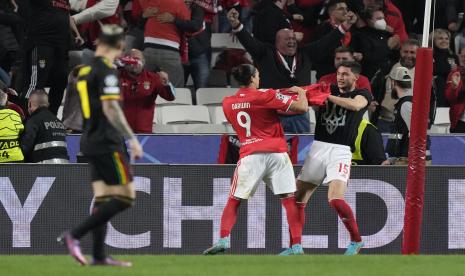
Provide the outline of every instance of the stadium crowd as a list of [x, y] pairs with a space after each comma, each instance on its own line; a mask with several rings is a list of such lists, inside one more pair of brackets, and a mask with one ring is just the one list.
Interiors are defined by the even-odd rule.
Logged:
[[[337, 85], [336, 68], [343, 61], [357, 61], [363, 68], [357, 82], [357, 88], [369, 90], [374, 98], [368, 109], [369, 129], [377, 134], [369, 136], [379, 140], [379, 133], [401, 133], [407, 138], [410, 125], [411, 105], [402, 108], [398, 98], [411, 95], [415, 71], [415, 54], [420, 45], [425, 0], [146, 0], [5, 0], [0, 2], [0, 100], [0, 124], [13, 124], [15, 128], [0, 128], [0, 141], [15, 140], [11, 145], [15, 160], [0, 156], [0, 162], [17, 161], [39, 162], [46, 160], [64, 160], [68, 157], [62, 152], [63, 142], [60, 135], [30, 135], [28, 128], [38, 110], [48, 109], [46, 123], [59, 127], [43, 129], [44, 132], [65, 128], [68, 133], [80, 133], [82, 129], [81, 111], [78, 94], [77, 71], [92, 58], [102, 24], [118, 24], [126, 30], [126, 54], [117, 61], [124, 110], [130, 125], [138, 133], [151, 133], [157, 96], [171, 102], [176, 96], [176, 88], [187, 87], [192, 90], [192, 101], [196, 102], [196, 92], [198, 88], [235, 85], [230, 76], [232, 66], [244, 63], [254, 63], [261, 73], [261, 88], [278, 89], [309, 85], [315, 82]], [[450, 132], [465, 133], [465, 100], [462, 80], [465, 76], [465, 25], [463, 21], [465, 1], [459, 0], [436, 1], [434, 23], [431, 40], [434, 56], [434, 78], [431, 90], [430, 126], [433, 122], [436, 107], [450, 107]], [[212, 33], [232, 32], [246, 51], [226, 49], [212, 62]], [[281, 121], [286, 133], [311, 133], [309, 114], [281, 113]], [[35, 148], [42, 152], [48, 148], [50, 153], [39, 159], [30, 157]], [[31, 110], [31, 100], [35, 95], [47, 102]], [[407, 141], [387, 143], [398, 148]], [[391, 149], [390, 152], [403, 152], [405, 149]], [[312, 80], [312, 72], [316, 73], [316, 80]], [[18, 148], [23, 149], [23, 155], [19, 154]], [[39, 141], [39, 136], [48, 138]], [[224, 77], [225, 82], [217, 82]]]

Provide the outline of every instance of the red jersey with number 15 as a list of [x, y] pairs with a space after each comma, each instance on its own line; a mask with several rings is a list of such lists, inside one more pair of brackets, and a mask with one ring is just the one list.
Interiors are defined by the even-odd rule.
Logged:
[[276, 153], [288, 151], [283, 129], [280, 122], [277, 111], [287, 111], [293, 101], [291, 96], [281, 94], [277, 91], [271, 89], [267, 90], [259, 90], [251, 88], [242, 88], [237, 91], [235, 95], [224, 98], [223, 103], [223, 109], [225, 116], [236, 132], [241, 144], [240, 153], [240, 159], [251, 154], [261, 152], [271, 152]]

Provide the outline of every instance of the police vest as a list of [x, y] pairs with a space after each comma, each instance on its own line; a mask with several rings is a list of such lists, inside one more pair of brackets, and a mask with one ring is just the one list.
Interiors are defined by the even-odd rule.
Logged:
[[24, 128], [20, 115], [15, 111], [11, 109], [0, 109], [0, 162], [14, 162], [23, 161], [24, 159], [19, 143], [19, 135], [23, 132]]
[[360, 123], [358, 130], [357, 136], [355, 142], [355, 150], [352, 154], [352, 160], [357, 164], [364, 160], [362, 152], [361, 143], [363, 135], [364, 132], [367, 126], [372, 124], [368, 121], [369, 120], [363, 119]]
[[[386, 150], [390, 157], [408, 157], [409, 145], [409, 131], [408, 127], [406, 123], [402, 117], [401, 112], [402, 105], [407, 102], [412, 102], [414, 96], [406, 96], [399, 99], [399, 100], [395, 105], [395, 119], [394, 123], [395, 127], [395, 133], [390, 135], [388, 141]], [[426, 160], [431, 160], [430, 147], [430, 138], [427, 134], [426, 153]]]

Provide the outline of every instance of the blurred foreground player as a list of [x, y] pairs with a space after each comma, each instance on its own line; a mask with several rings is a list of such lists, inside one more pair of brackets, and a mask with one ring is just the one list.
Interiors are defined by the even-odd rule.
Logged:
[[[340, 63], [337, 69], [337, 89], [332, 89], [332, 94], [328, 97], [326, 106], [320, 109], [318, 113], [315, 132], [315, 138], [301, 171], [297, 178], [297, 187], [296, 198], [300, 216], [300, 225], [304, 226], [305, 216], [305, 207], [316, 188], [322, 184], [329, 186], [328, 193], [328, 201], [331, 207], [337, 212], [339, 217], [349, 232], [351, 241], [344, 255], [356, 255], [363, 246], [356, 220], [351, 208], [344, 199], [351, 168], [352, 151], [354, 151], [358, 128], [365, 112], [372, 99], [370, 92], [364, 89], [356, 89], [356, 82], [359, 77], [361, 68], [357, 62], [349, 61]], [[288, 248], [280, 255], [293, 255], [292, 249]]]
[[120, 106], [120, 91], [118, 83], [117, 72], [113, 66], [114, 60], [122, 54], [124, 36], [122, 27], [114, 25], [103, 25], [94, 58], [89, 65], [80, 69], [77, 84], [84, 120], [83, 134], [81, 140], [81, 149], [90, 164], [95, 203], [91, 215], [80, 224], [69, 232], [65, 233], [58, 239], [65, 244], [70, 254], [82, 265], [87, 265], [87, 261], [81, 252], [79, 241], [84, 235], [91, 231], [93, 235], [93, 258], [92, 265], [131, 266], [130, 262], [117, 261], [107, 256], [104, 251], [104, 245], [107, 224], [110, 219], [133, 205], [135, 197], [135, 191], [129, 163], [124, 144], [124, 138], [128, 139], [129, 147], [131, 151], [131, 160], [142, 157], [143, 153], [142, 148], [127, 122]]
[[282, 204], [286, 211], [288, 223], [294, 242], [291, 248], [297, 254], [304, 254], [300, 243], [302, 227], [299, 223], [298, 211], [294, 194], [296, 189], [294, 171], [287, 152], [287, 145], [277, 111], [290, 111], [302, 113], [309, 111], [305, 90], [294, 86], [288, 90], [298, 94], [298, 98], [284, 95], [274, 90], [258, 90], [260, 77], [258, 70], [251, 65], [243, 64], [234, 70], [233, 75], [242, 87], [232, 96], [226, 97], [223, 101], [223, 110], [227, 119], [233, 127], [239, 138], [241, 144], [240, 153], [240, 159], [237, 164], [231, 187], [229, 198], [222, 214], [221, 223], [220, 240], [210, 248], [204, 251], [203, 254], [210, 255], [223, 252], [230, 247], [230, 233], [236, 221], [238, 208], [242, 200], [247, 200], [253, 195], [262, 180], [269, 186], [273, 193], [280, 196]]

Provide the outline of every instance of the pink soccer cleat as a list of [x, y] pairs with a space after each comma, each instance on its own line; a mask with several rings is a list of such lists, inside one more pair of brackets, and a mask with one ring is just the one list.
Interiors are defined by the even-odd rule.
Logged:
[[82, 253], [81, 250], [79, 243], [79, 240], [73, 238], [71, 234], [69, 233], [65, 233], [57, 239], [59, 242], [65, 245], [70, 255], [78, 262], [83, 266], [88, 264], [87, 260], [86, 259]]

